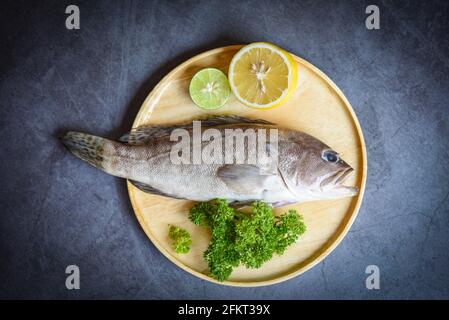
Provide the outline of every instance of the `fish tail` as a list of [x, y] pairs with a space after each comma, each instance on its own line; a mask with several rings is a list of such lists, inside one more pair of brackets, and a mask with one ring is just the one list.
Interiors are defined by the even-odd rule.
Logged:
[[104, 170], [105, 153], [105, 148], [113, 142], [109, 140], [101, 137], [100, 137], [84, 133], [71, 131], [66, 133], [63, 137], [61, 137], [62, 142], [74, 155], [92, 165], [93, 166]]

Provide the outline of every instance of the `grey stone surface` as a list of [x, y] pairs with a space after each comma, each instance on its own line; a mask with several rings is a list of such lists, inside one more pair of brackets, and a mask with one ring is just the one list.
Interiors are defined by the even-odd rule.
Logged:
[[[0, 298], [229, 298], [270, 299], [355, 298], [368, 299], [391, 298], [449, 298], [449, 199], [449, 92], [449, 7], [446, 1], [228, 1], [2, 1], [0, 5], [0, 150], [1, 154], [0, 223]], [[146, 237], [134, 217], [123, 181], [107, 175], [70, 156], [55, 137], [69, 128], [115, 138], [129, 128], [145, 96], [166, 73], [186, 59], [202, 51], [223, 45], [252, 42], [258, 40], [273, 42], [307, 59], [328, 74], [349, 98], [360, 120], [368, 147], [369, 173], [365, 198], [357, 220], [344, 240], [326, 260], [301, 276], [283, 283], [263, 288], [231, 288], [208, 283], [182, 271], [162, 256]], [[65, 288], [65, 267], [72, 263], [81, 268], [81, 289], [69, 291]], [[381, 30], [365, 29], [365, 7], [376, 3], [381, 9]], [[81, 12], [81, 30], [65, 29], [65, 6], [79, 4]], [[381, 290], [365, 289], [365, 267], [371, 264], [379, 265], [381, 273]]]

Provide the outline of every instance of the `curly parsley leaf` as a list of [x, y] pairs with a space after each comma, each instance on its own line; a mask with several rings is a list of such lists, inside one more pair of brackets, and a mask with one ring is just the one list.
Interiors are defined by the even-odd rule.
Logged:
[[187, 231], [176, 226], [170, 225], [169, 228], [169, 238], [173, 241], [172, 243], [172, 247], [175, 252], [181, 254], [188, 253], [190, 249], [190, 246], [192, 242], [190, 235]]

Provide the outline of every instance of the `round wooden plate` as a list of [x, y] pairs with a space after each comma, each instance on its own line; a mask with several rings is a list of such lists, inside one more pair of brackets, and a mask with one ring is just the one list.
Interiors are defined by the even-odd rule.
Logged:
[[[255, 118], [265, 119], [284, 127], [300, 130], [318, 138], [339, 152], [344, 160], [348, 162], [355, 170], [353, 176], [348, 179], [347, 184], [359, 186], [360, 191], [357, 197], [328, 201], [319, 201], [277, 208], [275, 213], [282, 213], [293, 207], [304, 216], [307, 232], [281, 256], [276, 256], [259, 269], [236, 268], [227, 282], [218, 282], [208, 276], [208, 268], [202, 256], [210, 240], [210, 234], [206, 228], [198, 227], [188, 220], [188, 213], [193, 201], [178, 200], [147, 194], [134, 187], [128, 181], [128, 189], [131, 202], [140, 225], [156, 247], [169, 259], [178, 266], [194, 275], [206, 280], [217, 283], [236, 286], [259, 286], [277, 283], [301, 274], [315, 265], [327, 256], [339, 243], [348, 231], [354, 220], [361, 204], [364, 191], [367, 171], [367, 162], [365, 145], [360, 125], [350, 104], [338, 87], [322, 72], [314, 66], [301, 58], [294, 56], [298, 66], [298, 85], [295, 92], [286, 104], [270, 110], [256, 110], [245, 107], [232, 96], [223, 108], [213, 111], [204, 111], [195, 106], [189, 97], [188, 88], [190, 79], [199, 70], [206, 67], [214, 67], [220, 69], [226, 73], [232, 56], [243, 46], [237, 45], [219, 48], [202, 53], [181, 64], [160, 81], [145, 100], [134, 122], [133, 127], [151, 124], [173, 124], [212, 114], [233, 114]], [[168, 224], [177, 225], [189, 231], [192, 236], [193, 242], [189, 254], [177, 254], [171, 249], [168, 234]]]

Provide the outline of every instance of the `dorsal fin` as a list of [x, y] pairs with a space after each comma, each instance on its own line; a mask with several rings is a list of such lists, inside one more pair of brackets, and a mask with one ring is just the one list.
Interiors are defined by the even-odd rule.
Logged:
[[[205, 127], [209, 127], [214, 126], [230, 124], [253, 124], [270, 125], [274, 125], [274, 123], [261, 119], [252, 119], [240, 116], [234, 115], [229, 115], [227, 116], [216, 116], [205, 118], [195, 120], [197, 121], [201, 121], [201, 125]], [[189, 126], [191, 126], [191, 122], [190, 121]]]
[[155, 125], [143, 126], [133, 129], [118, 139], [122, 142], [134, 145], [140, 145], [145, 144], [152, 139], [162, 137], [170, 134], [175, 129], [187, 129], [192, 127], [193, 121], [201, 121], [201, 127], [208, 127], [233, 124], [250, 124], [271, 125], [275, 124], [262, 119], [251, 119], [244, 117], [233, 115], [229, 116], [218, 116], [196, 119], [186, 123], [175, 125]]

